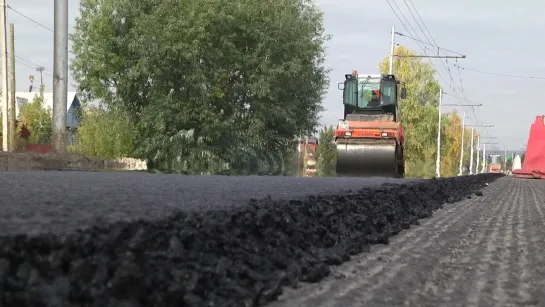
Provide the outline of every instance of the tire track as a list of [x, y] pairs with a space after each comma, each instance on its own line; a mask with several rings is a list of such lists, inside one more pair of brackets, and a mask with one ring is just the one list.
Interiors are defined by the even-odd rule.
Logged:
[[[414, 278], [414, 274], [410, 274], [404, 273], [400, 276], [400, 270], [409, 266], [413, 268], [423, 263], [427, 266], [431, 263], [433, 263], [434, 270], [441, 266], [441, 262], [451, 263], [448, 257], [439, 257], [439, 255], [444, 255], [445, 250], [447, 251], [454, 245], [452, 239], [459, 236], [457, 234], [467, 229], [466, 224], [473, 219], [471, 217], [475, 211], [482, 211], [482, 204], [486, 203], [486, 199], [477, 199], [462, 201], [470, 209], [462, 211], [457, 217], [452, 219], [452, 222], [438, 229], [428, 229], [430, 234], [435, 232], [423, 246], [413, 245], [404, 253], [399, 253], [396, 260], [402, 259], [401, 263], [397, 264], [388, 272], [384, 275], [377, 276], [377, 279], [367, 282], [373, 286], [367, 287], [362, 295], [355, 293], [356, 289], [352, 289], [345, 298], [356, 297], [359, 304], [367, 304], [370, 306], [376, 306], [381, 305], [388, 306], [392, 304], [400, 305], [402, 304], [409, 305], [404, 295], [396, 297], [396, 301], [379, 294], [388, 291], [394, 291], [402, 285], [405, 293], [410, 293], [414, 291], [414, 283], [411, 290], [411, 282]], [[487, 195], [495, 195], [496, 188], [486, 191]], [[494, 214], [488, 219], [487, 224], [495, 216]], [[376, 290], [383, 287], [383, 291]], [[494, 208], [494, 210], [499, 210], [499, 208]]]
[[[518, 279], [522, 281], [527, 281], [530, 275], [528, 259], [528, 250], [529, 244], [528, 231], [532, 231], [528, 227], [526, 220], [530, 217], [525, 218], [522, 211], [522, 206], [523, 200], [521, 196], [519, 203], [519, 210], [518, 215], [520, 219], [520, 224], [517, 228], [516, 235], [517, 239], [518, 255], [519, 256], [516, 263], [521, 274], [520, 274]], [[531, 196], [530, 199], [533, 204], [526, 204], [535, 208], [539, 208], [538, 202], [534, 188], [532, 188], [532, 183], [527, 181], [519, 181], [518, 184], [523, 185], [526, 189], [527, 196]], [[528, 291], [528, 283], [524, 282], [518, 282], [518, 298], [523, 302], [527, 302], [531, 300], [531, 296]], [[540, 210], [538, 209], [538, 215], [542, 218], [541, 214], [539, 214]]]
[[[479, 236], [479, 239], [474, 242], [475, 245], [469, 249], [470, 256], [480, 260], [476, 266], [477, 268], [471, 279], [474, 281], [471, 288], [469, 288], [466, 296], [467, 302], [464, 306], [474, 306], [478, 307], [482, 306], [481, 300], [485, 294], [484, 291], [490, 278], [489, 277], [490, 263], [496, 248], [495, 242], [498, 241], [498, 233], [504, 223], [506, 215], [510, 208], [511, 202], [516, 201], [515, 197], [509, 197], [509, 193], [505, 192], [509, 190], [509, 179], [502, 180], [503, 192], [500, 194], [506, 196], [496, 199], [501, 207], [501, 212], [493, 219], [497, 222], [495, 224], [489, 223], [485, 226]], [[516, 191], [511, 195], [517, 195]], [[488, 299], [486, 301], [490, 302], [492, 300]], [[517, 185], [512, 187], [516, 189]]]
[[[405, 237], [395, 241], [399, 242], [403, 242], [401, 247], [394, 244], [387, 245], [389, 248], [373, 258], [368, 257], [356, 265], [356, 269], [365, 273], [365, 279], [358, 278], [348, 283], [337, 283], [322, 297], [317, 297], [304, 304], [312, 305], [319, 304], [325, 298], [334, 299], [335, 303], [331, 306], [348, 306], [345, 304], [363, 304], [373, 299], [375, 291], [397, 276], [399, 272], [406, 268], [409, 264], [402, 260], [407, 259], [416, 249], [420, 249], [424, 250], [433, 244], [436, 240], [442, 234], [444, 229], [448, 229], [466, 216], [468, 211], [473, 209], [471, 202], [453, 204], [453, 208], [459, 206], [459, 210], [451, 210], [451, 214], [445, 213], [440, 221], [434, 222], [433, 218], [428, 220], [425, 225], [418, 227], [418, 234], [413, 234], [418, 238], [414, 240], [409, 240]], [[359, 293], [355, 294], [354, 291], [361, 292], [361, 289], [365, 289], [363, 293]], [[431, 237], [428, 233], [434, 233]], [[364, 297], [363, 301], [359, 300]]]
[[[491, 290], [495, 307], [500, 307], [507, 306], [510, 297], [508, 294], [507, 284], [513, 277], [517, 280], [520, 278], [516, 276], [509, 276], [509, 272], [514, 263], [511, 261], [512, 257], [511, 249], [517, 244], [518, 238], [515, 242], [513, 231], [515, 228], [520, 227], [521, 219], [521, 209], [522, 207], [519, 201], [523, 196], [523, 190], [519, 182], [514, 182], [512, 185], [514, 186], [513, 201], [510, 200], [510, 209], [508, 213], [508, 217], [506, 222], [503, 226], [503, 243], [498, 252], [495, 256], [493, 261], [497, 263], [496, 277], [494, 278], [495, 282]], [[515, 213], [517, 214], [515, 218]]]
[[[389, 263], [398, 258], [392, 259], [388, 258], [406, 250], [424, 241], [427, 243], [431, 240], [429, 236], [423, 235], [429, 231], [428, 226], [438, 230], [457, 221], [463, 215], [464, 211], [471, 207], [471, 203], [464, 203], [460, 205], [456, 204], [445, 204], [443, 208], [436, 211], [432, 218], [421, 220], [419, 226], [412, 225], [409, 230], [405, 230], [390, 240], [390, 245], [377, 245], [371, 247], [371, 253], [366, 253], [359, 255], [357, 260], [349, 261], [338, 268], [341, 274], [348, 276], [355, 276], [357, 272], [365, 273], [367, 278], [374, 276], [380, 273], [387, 267]], [[299, 290], [286, 289], [285, 294], [278, 300], [281, 302], [288, 299], [292, 299], [293, 296], [297, 296], [297, 300], [309, 305], [318, 304], [324, 299], [328, 299], [330, 293], [336, 293], [345, 287], [333, 282], [326, 282], [309, 294], [308, 301], [304, 299]], [[383, 264], [379, 265], [374, 265], [372, 269], [368, 270], [367, 264], [371, 262], [379, 262]], [[305, 284], [300, 288], [315, 288], [314, 284]], [[395, 244], [397, 242], [402, 245]]]
[[[276, 306], [282, 306], [283, 300], [290, 303], [286, 305], [299, 306], [361, 306], [365, 302], [354, 301], [357, 299], [372, 300], [374, 292], [379, 289], [389, 287], [388, 282], [394, 279], [409, 280], [413, 277], [405, 275], [407, 266], [418, 264], [419, 258], [423, 258], [427, 254], [425, 251], [436, 245], [438, 241], [447, 242], [452, 239], [452, 234], [448, 233], [452, 228], [467, 230], [466, 221], [470, 221], [482, 205], [492, 200], [495, 194], [501, 191], [497, 185], [485, 188], [486, 196], [463, 201], [436, 212], [432, 218], [428, 219], [419, 226], [397, 236], [392, 240], [390, 245], [381, 248], [368, 254], [361, 255], [359, 260], [349, 262], [337, 270], [343, 273], [348, 273], [348, 278], [344, 280], [336, 280], [332, 278], [318, 286], [314, 285], [309, 285], [299, 290], [288, 290]], [[396, 282], [396, 288], [402, 284]], [[419, 263], [427, 264], [427, 260]], [[372, 306], [377, 306], [374, 301]], [[408, 288], [404, 284], [402, 288]], [[387, 305], [393, 303], [389, 301]]]
[[543, 189], [545, 189], [544, 180], [525, 180], [520, 182], [527, 187], [532, 204], [528, 202], [524, 209], [527, 223], [520, 229], [520, 234], [526, 234], [525, 245], [520, 240], [517, 252], [521, 256], [517, 260], [518, 269], [520, 273], [520, 282], [514, 287], [518, 305], [531, 306], [545, 306], [545, 297], [544, 293], [545, 283], [543, 277], [545, 274], [545, 261], [542, 256], [545, 252], [544, 244], [545, 238], [545, 222], [543, 212], [543, 202], [544, 196]]
[[[286, 296], [286, 300], [270, 306], [305, 306], [322, 307], [369, 306], [373, 307], [400, 306], [485, 306], [511, 307], [518, 306], [545, 306], [545, 242], [545, 180], [524, 180], [504, 177], [485, 189], [483, 197], [463, 201], [439, 211], [420, 225], [392, 238], [391, 244], [362, 255], [346, 264], [333, 269], [334, 275], [320, 284], [309, 285]], [[350, 272], [346, 275], [335, 276], [336, 272]]]
[[[426, 280], [421, 287], [417, 288], [414, 292], [407, 300], [406, 306], [417, 306], [423, 301], [429, 301], [430, 306], [438, 305], [448, 300], [450, 305], [454, 305], [465, 306], [459, 299], [460, 296], [464, 296], [468, 291], [461, 280], [474, 270], [473, 265], [477, 258], [469, 251], [475, 252], [476, 247], [484, 241], [490, 234], [490, 225], [494, 224], [498, 224], [498, 219], [506, 209], [506, 201], [502, 204], [494, 204], [494, 198], [496, 194], [502, 191], [509, 193], [516, 192], [516, 188], [504, 184], [496, 186], [496, 189], [488, 191], [487, 196], [482, 199], [482, 202], [475, 204], [476, 210], [479, 210], [479, 218], [472, 220], [469, 214], [464, 224], [458, 229], [451, 229], [448, 234], [454, 236], [461, 238], [448, 248], [449, 253], [445, 256], [439, 257], [439, 260], [434, 262], [434, 267], [432, 271], [429, 275], [425, 276]], [[460, 231], [464, 232], [458, 235]], [[498, 214], [499, 210], [503, 211]], [[481, 232], [480, 229], [486, 230]], [[475, 235], [480, 232], [480, 235]]]

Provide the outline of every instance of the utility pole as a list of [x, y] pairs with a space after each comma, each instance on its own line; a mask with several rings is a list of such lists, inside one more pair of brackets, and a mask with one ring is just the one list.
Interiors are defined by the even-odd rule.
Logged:
[[303, 165], [303, 177], [305, 177], [307, 173], [308, 155], [308, 136], [305, 136], [304, 141], [304, 148]]
[[392, 75], [394, 71], [394, 65], [393, 60], [394, 62], [395, 41], [395, 27], [392, 27], [391, 32], [391, 48], [389, 66], [389, 74]]
[[[491, 145], [492, 144], [497, 144], [495, 143], [487, 142], [483, 142], [483, 157], [481, 173], [483, 173], [486, 171], [488, 160], [486, 156], [486, 146], [487, 144]], [[482, 137], [484, 138], [491, 139], [495, 139], [495, 137]]]
[[40, 74], [40, 90], [42, 85], [43, 87], [43, 71], [46, 69], [43, 67], [38, 67], [37, 69], [36, 67], [36, 72], [37, 70]]
[[507, 160], [506, 155], [507, 157], [507, 152], [505, 148], [504, 150], [504, 173], [507, 173]]
[[483, 146], [483, 163], [481, 173], [484, 173], [486, 170], [487, 161], [486, 154], [486, 143], [484, 143]]
[[436, 177], [440, 179], [440, 175], [441, 155], [441, 121], [442, 115], [441, 111], [442, 103], [442, 94], [443, 96], [442, 88], [440, 88], [439, 91], [439, 95], [438, 116], [438, 125], [437, 140], [437, 144], [436, 165]]
[[53, 109], [52, 138], [54, 151], [58, 153], [66, 153], [66, 127], [67, 109], [68, 69], [68, 0], [54, 0], [54, 60], [53, 83]]
[[462, 176], [463, 174], [463, 169], [462, 171], [463, 166], [463, 162], [464, 146], [465, 125], [466, 111], [463, 112], [462, 124], [462, 128], [461, 145], [461, 149], [459, 167], [459, 171], [458, 176]]
[[6, 25], [6, 4], [5, 0], [0, 0], [0, 24], [1, 28], [0, 32], [1, 46], [1, 58], [2, 82], [1, 86], [2, 90], [2, 97], [1, 101], [2, 105], [2, 119], [3, 129], [2, 133], [3, 137], [2, 147], [3, 151], [9, 151], [9, 134], [8, 103], [8, 80], [7, 76], [8, 72], [7, 57], [7, 48]]
[[478, 174], [480, 173], [479, 169], [480, 155], [480, 135], [478, 135], [477, 138], [477, 151], [476, 164], [475, 173]]
[[[493, 125], [465, 125], [465, 127], [472, 127], [471, 132], [471, 138], [470, 159], [469, 174], [472, 175], [473, 173], [473, 162], [474, 142], [474, 127], [483, 127], [487, 128], [494, 127]], [[478, 165], [477, 168], [476, 173], [478, 173]]]
[[14, 24], [10, 22], [10, 38], [9, 42], [10, 46], [10, 104], [9, 108], [10, 138], [9, 151], [13, 152], [16, 148], [16, 96], [15, 98], [16, 92], [15, 67], [15, 57], [14, 34]]
[[438, 113], [439, 117], [438, 122], [438, 126], [437, 147], [436, 168], [436, 177], [439, 178], [440, 176], [440, 169], [441, 157], [440, 153], [441, 143], [441, 118], [442, 112], [441, 108], [444, 106], [474, 106], [479, 107], [483, 105], [481, 104], [442, 104], [442, 97], [443, 93], [441, 88], [440, 90], [440, 99], [438, 109]]
[[[466, 125], [465, 122], [466, 115], [466, 111], [464, 111], [462, 121], [462, 130], [461, 149], [459, 167], [459, 171], [458, 176], [462, 176], [463, 174], [463, 162], [464, 146], [465, 128], [469, 126], [476, 127], [494, 127], [490, 125]], [[470, 145], [473, 146], [473, 136], [472, 137], [471, 140], [472, 144]], [[472, 136], [473, 135], [473, 130], [472, 129]]]
[[470, 157], [469, 174], [472, 175], [473, 175], [473, 165], [474, 147], [474, 128], [471, 128], [471, 138], [470, 153]]

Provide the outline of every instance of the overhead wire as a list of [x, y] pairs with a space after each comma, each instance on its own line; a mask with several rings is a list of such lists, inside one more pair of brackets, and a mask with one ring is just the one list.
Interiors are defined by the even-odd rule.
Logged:
[[[6, 3], [6, 8], [12, 11], [22, 17], [28, 20], [38, 26], [49, 31], [54, 33], [54, 30], [51, 28], [25, 14]], [[29, 68], [35, 69], [39, 67], [43, 67], [43, 66], [28, 60], [16, 55], [15, 58], [15, 62], [19, 63], [20, 64]], [[49, 76], [53, 77], [53, 74], [48, 72], [44, 70], [42, 73]], [[75, 84], [71, 83], [67, 84], [76, 89], [77, 87]], [[70, 37], [69, 39], [68, 37], [69, 41], [71, 41]]]
[[[457, 86], [456, 81], [455, 81], [449, 66], [443, 62], [440, 57], [441, 62], [445, 68], [445, 69], [449, 75], [450, 80], [446, 80], [438, 70], [434, 63], [429, 58], [430, 63], [435, 70], [438, 75], [445, 83], [450, 84], [449, 88], [458, 95], [458, 89], [455, 87], [453, 87], [453, 83]], [[443, 50], [447, 51], [448, 49], [440, 47], [434, 44], [424, 42], [418, 39], [408, 35], [399, 32], [395, 32], [399, 35], [428, 45], [433, 46], [439, 50]], [[457, 95], [451, 96], [459, 99], [461, 105], [463, 101], [468, 102], [470, 101], [465, 94], [462, 87], [461, 91], [464, 97]], [[465, 111], [467, 106], [460, 105]], [[473, 114], [477, 119], [477, 117], [473, 109]], [[428, 55], [424, 49], [423, 52]], [[460, 54], [455, 52], [453, 53]], [[461, 80], [461, 75], [460, 78]]]
[[[424, 42], [418, 35], [414, 37], [400, 33], [396, 33], [396, 34], [415, 40], [426, 56], [426, 48], [423, 48], [419, 43], [431, 46], [437, 49], [437, 55], [439, 55], [441, 50], [453, 54], [464, 56], [460, 53], [444, 48], [439, 47], [433, 36], [425, 24], [425, 23], [411, 0], [408, 0], [409, 2], [420, 19], [422, 25], [421, 27], [418, 20], [407, 3], [407, 0], [403, 0], [409, 11], [428, 42]], [[437, 69], [431, 59], [428, 59], [438, 75], [444, 82], [448, 84], [451, 89], [456, 95], [447, 95], [457, 99], [461, 102], [464, 101], [468, 104], [472, 102], [468, 98], [464, 89], [460, 67], [459, 69], [455, 63], [453, 66], [457, 67], [458, 75], [460, 86], [458, 86], [453, 76], [447, 58], [444, 62], [440, 57], [441, 61], [450, 78], [450, 84], [441, 74]], [[470, 106], [475, 124], [482, 125], [482, 123], [476, 113], [474, 106]], [[390, 7], [407, 32], [410, 32], [393, 7], [387, 0]], [[410, 28], [415, 32], [417, 31], [410, 24], [410, 23], [394, 0], [391, 0], [400, 11], [400, 13], [409, 24]], [[487, 135], [489, 132], [488, 127], [484, 127]], [[429, 34], [429, 39], [428, 36], [422, 27], [423, 26]], [[463, 99], [458, 93], [458, 88], [463, 96]], [[466, 109], [466, 106], [462, 106], [463, 109]], [[470, 118], [467, 114], [465, 118]], [[477, 133], [482, 134], [478, 130]]]
[[[412, 7], [412, 11], [407, 1], [407, 0], [403, 0], [407, 8], [426, 39], [428, 40], [428, 44], [435, 46], [438, 45], [422, 18], [412, 1], [408, 0]], [[458, 86], [453, 76], [449, 66], [448, 59], [444, 59], [440, 58], [441, 63], [447, 72], [450, 78], [450, 88], [457, 94], [458, 90], [454, 86], [458, 88], [464, 98], [459, 98], [464, 100], [468, 100], [462, 85]], [[461, 55], [460, 53], [450, 50], [443, 48], [438, 48], [437, 53], [439, 55], [441, 49], [448, 52], [456, 54]], [[478, 117], [475, 113], [475, 108], [472, 106], [470, 106], [475, 121], [480, 123]], [[413, 9], [416, 14], [419, 17], [417, 18], [413, 12]], [[462, 106], [463, 109], [466, 110], [466, 106]], [[444, 82], [449, 83], [445, 79]], [[427, 30], [428, 35], [425, 34]], [[422, 26], [425, 28], [423, 30]], [[461, 74], [459, 77], [461, 78]]]
[[[394, 0], [386, 0], [387, 3], [390, 7], [405, 30], [411, 35], [413, 35], [402, 20], [401, 19], [394, 8], [390, 2], [391, 1], [395, 4]], [[448, 83], [436, 67], [434, 63], [428, 57], [428, 60], [434, 69], [438, 76], [442, 79], [447, 83]], [[427, 54], [424, 47], [423, 48], [418, 41], [416, 42], [424, 54]], [[403, 14], [400, 10], [400, 14], [403, 15]], [[397, 5], [396, 6], [399, 8]]]
[[[37, 69], [35, 68], [41, 67], [41, 65], [34, 63], [30, 61], [19, 56], [15, 56], [15, 62], [32, 69]], [[42, 73], [45, 75], [53, 77], [53, 74], [49, 72], [46, 70], [45, 69]], [[69, 82], [68, 85], [74, 89], [77, 89], [77, 85], [74, 84]]]
[[[6, 8], [14, 12], [24, 18], [30, 21], [38, 26], [47, 30], [53, 33], [54, 33], [54, 29], [45, 25], [25, 14], [14, 8], [8, 4], [6, 2]], [[68, 39], [69, 43], [73, 42], [72, 41], [72, 40], [69, 36]]]
[[21, 16], [26, 19], [43, 28], [48, 30], [52, 32], [54, 32], [54, 30], [48, 27], [37, 21], [15, 9], [8, 4], [6, 4], [6, 8], [7, 8]]
[[416, 38], [409, 35], [404, 34], [399, 32], [396, 32], [397, 35], [402, 36], [429, 46], [432, 47], [439, 49], [437, 50], [442, 50], [447, 52], [450, 53], [455, 54], [460, 56], [464, 56], [463, 54], [447, 49], [436, 45], [429, 42], [426, 42]]
[[[444, 91], [443, 92], [442, 94], [448, 96], [458, 99], [466, 99], [449, 93]], [[479, 103], [474, 101], [469, 100], [466, 101], [466, 102], [474, 104], [475, 104]]]
[[474, 69], [463, 67], [459, 65], [454, 65], [456, 66], [460, 69], [474, 72], [484, 74], [501, 76], [505, 77], [518, 78], [528, 79], [541, 80], [545, 80], [545, 77], [528, 76], [520, 75], [516, 75], [508, 74], [504, 73], [490, 72]]
[[[34, 69], [38, 67], [38, 66], [31, 65], [33, 64], [33, 63], [27, 60], [23, 59], [19, 57], [16, 57], [15, 62], [16, 62], [29, 68]], [[44, 70], [42, 73], [49, 76], [54, 76], [51, 74]]]
[[[416, 22], [418, 26], [428, 41], [432, 40], [435, 45], [438, 45], [430, 31], [423, 20], [423, 19], [416, 8], [412, 0], [408, 0], [414, 11], [418, 17], [418, 19], [416, 17], [409, 6], [407, 0], [403, 0], [406, 6]], [[448, 59], [445, 59], [445, 62], [443, 62], [443, 59], [440, 59], [443, 66], [448, 73], [451, 78], [451, 85], [457, 85], [453, 77], [448, 64]], [[462, 83], [461, 83], [459, 88], [464, 96], [463, 100], [468, 100], [467, 96], [464, 91]], [[476, 122], [480, 122], [476, 113], [475, 115], [475, 108], [471, 105], [471, 109]], [[444, 50], [451, 53], [460, 54], [450, 50], [442, 48]], [[429, 34], [430, 38], [428, 38], [424, 30], [425, 28], [428, 34]], [[420, 26], [421, 22], [424, 29]], [[436, 53], [439, 54], [439, 49]], [[461, 82], [461, 75], [459, 75], [460, 79]], [[420, 18], [420, 23], [418, 20]], [[456, 92], [458, 91], [452, 89]]]
[[[409, 24], [410, 27], [414, 30], [403, 13], [399, 7], [395, 2], [395, 0], [386, 0], [386, 1], [401, 24], [406, 31], [412, 36], [416, 36], [417, 40], [415, 40], [416, 43], [420, 48], [424, 54], [425, 55], [427, 55], [426, 48], [421, 45], [419, 41], [421, 41], [420, 37], [416, 34], [417, 35], [413, 35], [412, 33], [405, 24], [394, 8], [390, 2], [391, 1], [393, 2], [400, 12], [399, 12]], [[449, 84], [449, 82], [453, 83], [452, 82], [453, 80], [451, 77], [451, 81], [448, 81], [446, 79], [440, 72], [435, 65], [432, 60], [428, 58], [428, 60], [434, 69], [437, 74], [445, 83]], [[413, 38], [414, 40], [414, 37], [410, 37]], [[455, 91], [454, 88], [453, 91]], [[410, 36], [405, 36], [408, 37]]]

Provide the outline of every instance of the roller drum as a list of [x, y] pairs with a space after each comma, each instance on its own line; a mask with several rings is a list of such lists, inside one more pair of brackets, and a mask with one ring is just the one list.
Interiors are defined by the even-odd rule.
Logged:
[[396, 150], [397, 144], [395, 140], [358, 139], [360, 140], [348, 139], [337, 139], [337, 176], [365, 177], [398, 177], [398, 160], [396, 156]]

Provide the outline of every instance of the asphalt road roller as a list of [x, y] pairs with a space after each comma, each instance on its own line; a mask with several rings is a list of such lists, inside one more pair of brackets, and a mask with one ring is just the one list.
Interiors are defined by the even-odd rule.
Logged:
[[337, 162], [336, 166], [337, 176], [364, 177], [390, 177], [401, 178], [405, 175], [404, 140], [403, 127], [399, 121], [398, 108], [398, 99], [406, 99], [406, 89], [404, 83], [396, 79], [395, 75], [387, 74], [379, 74], [359, 75], [356, 70], [350, 74], [346, 74], [344, 82], [339, 83], [339, 90], [343, 90], [344, 117], [339, 122], [336, 128], [334, 141], [337, 149]]

